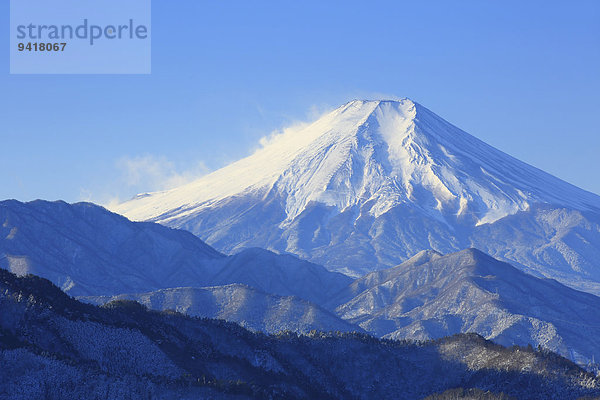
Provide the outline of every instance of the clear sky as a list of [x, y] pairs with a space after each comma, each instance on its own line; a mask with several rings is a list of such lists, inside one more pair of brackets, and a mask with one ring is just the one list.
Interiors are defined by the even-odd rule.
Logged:
[[[8, 36], [0, 44], [0, 152], [0, 199], [90, 200], [102, 203], [181, 183], [240, 158], [256, 149], [260, 138], [297, 121], [304, 121], [355, 98], [410, 97], [463, 129], [503, 151], [585, 189], [600, 194], [600, 1], [351, 1], [250, 1], [152, 0], [152, 75], [9, 75]], [[8, 1], [3, 1], [0, 23], [4, 35], [8, 35], [9, 14]]]

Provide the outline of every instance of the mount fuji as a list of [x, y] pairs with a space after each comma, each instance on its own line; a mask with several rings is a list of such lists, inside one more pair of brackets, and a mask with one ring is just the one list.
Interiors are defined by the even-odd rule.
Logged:
[[282, 253], [292, 253], [333, 270], [356, 276], [401, 263], [420, 251], [430, 249], [443, 253], [474, 247], [537, 276], [553, 278], [574, 288], [600, 294], [600, 196], [583, 190], [501, 152], [454, 126], [424, 107], [408, 99], [396, 101], [352, 101], [301, 128], [288, 130], [272, 138], [254, 154], [181, 187], [166, 191], [142, 194], [115, 207], [115, 211], [135, 220], [151, 221], [190, 231], [220, 251], [232, 253], [251, 247], [259, 247]]

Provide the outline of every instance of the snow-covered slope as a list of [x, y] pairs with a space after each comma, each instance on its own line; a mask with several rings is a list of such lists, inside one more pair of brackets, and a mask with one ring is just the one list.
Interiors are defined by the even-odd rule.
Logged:
[[[116, 207], [115, 211], [137, 220], [149, 220], [191, 231], [221, 251], [229, 252], [248, 247], [260, 247], [282, 252], [290, 252], [333, 269], [360, 274], [384, 267], [395, 265], [421, 250], [432, 248], [444, 253], [469, 247], [474, 240], [487, 241], [474, 234], [479, 227], [491, 226], [507, 217], [521, 213], [525, 219], [535, 219], [528, 213], [539, 204], [555, 210], [577, 211], [597, 217], [600, 212], [600, 197], [580, 189], [495, 149], [452, 125], [419, 104], [405, 99], [400, 101], [352, 101], [303, 128], [289, 130], [271, 139], [269, 143], [252, 155], [189, 184], [169, 191], [143, 194]], [[519, 266], [534, 265], [538, 273], [558, 277], [568, 284], [583, 286], [586, 281], [592, 289], [600, 280], [600, 272], [591, 258], [600, 246], [596, 220], [582, 222], [589, 227], [593, 241], [575, 238], [542, 259], [533, 260], [537, 252], [552, 241], [550, 233], [538, 230], [522, 236], [522, 245], [527, 246], [536, 239], [532, 253], [515, 260]], [[510, 252], [498, 250], [490, 243], [478, 244], [495, 255], [511, 260]]]
[[216, 251], [189, 232], [169, 228], [153, 223], [134, 223], [101, 207], [88, 203], [69, 204], [62, 202], [37, 201], [33, 202], [3, 201], [0, 205], [0, 267], [21, 275], [32, 273], [50, 280], [72, 296], [116, 295], [123, 293], [139, 293], [174, 287], [198, 287], [241, 283], [281, 296], [296, 296], [319, 303], [336, 293], [351, 282], [351, 278], [289, 255], [279, 255], [261, 249], [247, 249], [233, 256], [226, 256]]
[[248, 329], [270, 333], [275, 333], [287, 330], [299, 333], [307, 333], [313, 330], [324, 332], [338, 331], [343, 332], [363, 332], [362, 328], [341, 319], [334, 314], [308, 301], [292, 296], [277, 296], [269, 294], [245, 285], [232, 284], [228, 285], [202, 288], [174, 288], [139, 294], [127, 294], [109, 297], [87, 297], [79, 299], [96, 304], [102, 304], [115, 300], [127, 299], [137, 301], [151, 309], [160, 310], [174, 310], [188, 315], [209, 318], [216, 318], [238, 323]]
[[335, 311], [343, 318], [378, 336], [395, 339], [406, 338], [421, 339], [436, 338], [462, 332], [474, 332], [503, 345], [540, 345], [583, 364], [600, 358], [600, 298], [590, 294], [573, 290], [553, 280], [541, 279], [526, 274], [475, 249], [469, 249], [443, 256], [434, 252], [423, 252], [395, 268], [372, 273], [356, 281], [333, 300], [332, 305], [339, 304]]

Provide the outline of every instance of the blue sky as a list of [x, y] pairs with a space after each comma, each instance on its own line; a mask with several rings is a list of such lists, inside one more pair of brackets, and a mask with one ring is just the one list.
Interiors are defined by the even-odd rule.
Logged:
[[[600, 193], [600, 34], [600, 1], [493, 1], [287, 2], [208, 2], [196, 0], [152, 1], [152, 75], [9, 75], [8, 37], [1, 43], [0, 106], [0, 198], [90, 200], [102, 203], [126, 199], [139, 192], [159, 189], [179, 184], [251, 153], [261, 137], [295, 122], [306, 120], [354, 98], [410, 97], [475, 136], [508, 153], [587, 190]], [[9, 26], [8, 2], [2, 2], [1, 26]]]

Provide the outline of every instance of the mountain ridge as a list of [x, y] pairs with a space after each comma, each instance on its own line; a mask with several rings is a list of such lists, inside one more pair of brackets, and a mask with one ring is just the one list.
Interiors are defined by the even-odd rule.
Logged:
[[[434, 250], [423, 250], [398, 266], [373, 272], [355, 281], [348, 277], [290, 255], [278, 255], [263, 249], [247, 249], [233, 256], [225, 256], [215, 251], [189, 232], [179, 231], [153, 223], [134, 223], [103, 208], [85, 203], [72, 205], [39, 201], [30, 203], [0, 202], [0, 267], [24, 274], [33, 273], [50, 278], [61, 285], [69, 295], [135, 298], [157, 309], [179, 309], [203, 316], [217, 316], [246, 324], [250, 328], [271, 331], [283, 329], [311, 330], [316, 327], [348, 331], [356, 325], [376, 336], [422, 339], [463, 332], [476, 332], [507, 345], [532, 343], [559, 352], [583, 365], [599, 356], [600, 323], [596, 310], [600, 308], [600, 298], [570, 289], [559, 283], [536, 278], [472, 249], [444, 255]], [[16, 258], [27, 262], [11, 264]]]
[[476, 388], [497, 393], [493, 398], [506, 399], [504, 394], [526, 400], [542, 398], [568, 400], [600, 394], [600, 379], [554, 353], [518, 347], [506, 348], [490, 342], [475, 334], [458, 335], [434, 341], [424, 342], [380, 340], [365, 334], [312, 332], [306, 336], [288, 332], [270, 336], [250, 332], [233, 323], [210, 319], [190, 318], [177, 313], [149, 311], [139, 304], [131, 301], [114, 301], [101, 308], [81, 303], [71, 298], [47, 280], [34, 276], [19, 277], [0, 269], [0, 365], [4, 366], [0, 379], [0, 396], [13, 400], [37, 398], [84, 398], [89, 399], [124, 398], [208, 398], [229, 399], [252, 398], [323, 399], [349, 399], [395, 398], [418, 399], [452, 388]]
[[[64, 202], [37, 201], [26, 203], [15, 201], [2, 201], [0, 205], [0, 267], [21, 275], [34, 273], [50, 280], [71, 295], [83, 296], [146, 292], [159, 289], [187, 286], [199, 287], [235, 283], [247, 283], [258, 289], [281, 296], [294, 295], [319, 304], [334, 291], [340, 290], [352, 280], [348, 276], [328, 271], [323, 267], [290, 255], [280, 255], [261, 249], [247, 249], [229, 257], [220, 253], [189, 232], [145, 222], [132, 222], [99, 206], [89, 203], [68, 204]], [[298, 282], [304, 282], [306, 287], [302, 288]]]
[[164, 311], [173, 310], [193, 317], [216, 318], [237, 323], [251, 331], [275, 334], [284, 331], [291, 331], [305, 334], [314, 330], [326, 332], [336, 331], [343, 332], [365, 332], [363, 329], [340, 318], [332, 312], [316, 304], [295, 296], [279, 296], [268, 293], [244, 284], [233, 283], [225, 285], [199, 288], [194, 287], [161, 289], [153, 292], [134, 294], [122, 294], [114, 296], [79, 297], [78, 300], [98, 305], [104, 304], [118, 300], [134, 300], [153, 310]]
[[527, 274], [506, 263], [497, 260], [477, 249], [472, 248], [446, 255], [422, 252], [406, 262], [388, 270], [376, 271], [356, 280], [329, 303], [339, 316], [377, 336], [392, 339], [431, 339], [456, 333], [474, 332], [503, 345], [512, 344], [542, 346], [585, 365], [600, 357], [600, 317], [597, 312], [600, 307], [600, 297], [574, 290], [552, 279], [540, 279]]

